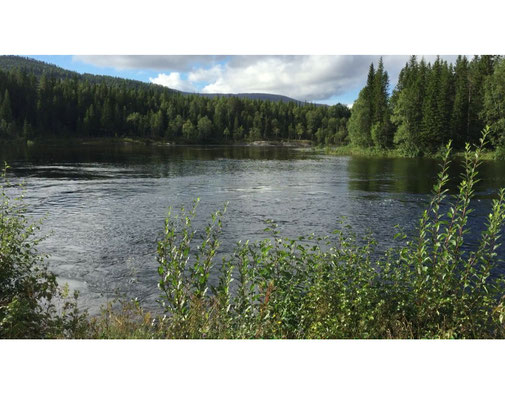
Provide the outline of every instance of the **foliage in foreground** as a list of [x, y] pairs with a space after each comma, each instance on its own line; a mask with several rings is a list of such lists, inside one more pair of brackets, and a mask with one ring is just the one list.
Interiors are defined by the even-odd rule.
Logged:
[[[233, 254], [222, 260], [218, 281], [209, 281], [209, 275], [218, 269], [214, 259], [218, 251], [222, 212], [215, 213], [205, 231], [203, 241], [194, 250], [196, 233], [192, 225], [197, 201], [191, 212], [168, 217], [163, 238], [158, 245], [160, 302], [165, 312], [163, 318], [154, 319], [142, 311], [138, 304], [123, 304], [119, 322], [122, 329], [135, 309], [141, 319], [135, 333], [155, 337], [192, 338], [503, 338], [505, 334], [505, 287], [504, 276], [494, 272], [499, 261], [497, 251], [501, 228], [505, 219], [505, 190], [500, 190], [498, 199], [494, 201], [478, 247], [471, 251], [464, 247], [464, 240], [469, 230], [467, 224], [471, 209], [470, 204], [478, 174], [479, 160], [486, 133], [473, 153], [467, 144], [464, 171], [457, 196], [449, 198], [447, 190], [450, 143], [446, 148], [443, 164], [429, 208], [425, 210], [419, 222], [417, 237], [407, 240], [406, 235], [398, 234], [405, 244], [378, 259], [374, 257], [374, 240], [359, 243], [345, 232], [336, 232], [337, 242], [331, 242], [328, 237], [291, 240], [280, 238], [274, 223], [268, 229], [271, 237], [255, 244], [239, 242]], [[128, 331], [116, 331], [112, 335], [128, 336]], [[101, 336], [108, 337], [102, 326]]]
[[[505, 337], [505, 275], [496, 272], [500, 261], [497, 252], [502, 227], [505, 220], [505, 190], [500, 190], [498, 199], [494, 201], [478, 246], [471, 251], [465, 243], [472, 199], [477, 181], [479, 163], [488, 129], [473, 152], [467, 144], [462, 178], [457, 195], [449, 198], [447, 188], [451, 146], [447, 145], [442, 166], [430, 205], [419, 220], [417, 236], [412, 238], [398, 234], [403, 246], [391, 250], [378, 259], [374, 253], [375, 241], [369, 237], [364, 244], [344, 231], [336, 231], [336, 242], [327, 237], [311, 236], [294, 240], [280, 237], [275, 225], [271, 223], [268, 230], [270, 237], [257, 243], [239, 242], [232, 254], [216, 262], [220, 244], [221, 219], [226, 209], [215, 213], [203, 232], [197, 232], [193, 226], [198, 200], [189, 212], [169, 213], [157, 251], [160, 301], [164, 314], [160, 316], [144, 311], [137, 301], [121, 301], [119, 310], [111, 304], [104, 308], [102, 316], [87, 322], [86, 336], [97, 338], [499, 338]], [[34, 268], [32, 251], [21, 248], [22, 254], [9, 252], [28, 264], [24, 270]], [[29, 320], [44, 327], [51, 322], [34, 304], [31, 309], [37, 313]], [[54, 278], [42, 273], [47, 289], [53, 290]], [[10, 234], [23, 235], [23, 223], [19, 223]], [[23, 278], [25, 272], [9, 274], [11, 279]], [[37, 337], [40, 333], [26, 326], [29, 336]], [[19, 337], [26, 335], [19, 329], [17, 333]], [[67, 328], [59, 323], [55, 328]], [[7, 244], [3, 241], [2, 252]]]
[[[14, 198], [9, 197], [7, 193], [10, 184], [6, 181], [4, 185], [0, 185], [0, 338], [51, 338], [82, 337], [87, 329], [86, 315], [80, 312], [76, 305], [77, 294], [72, 298], [68, 298], [68, 287], [58, 287], [55, 275], [49, 271], [42, 255], [38, 254], [37, 246], [42, 239], [36, 237], [36, 233], [39, 229], [38, 223], [30, 223], [26, 217], [26, 207], [21, 196]], [[5, 174], [7, 167], [3, 171], [3, 179], [6, 180]]]

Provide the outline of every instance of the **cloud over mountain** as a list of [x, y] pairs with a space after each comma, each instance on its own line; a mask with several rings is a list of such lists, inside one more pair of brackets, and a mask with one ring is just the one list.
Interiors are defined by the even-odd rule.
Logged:
[[[380, 55], [239, 55], [235, 56], [217, 55], [190, 55], [142, 56], [128, 55], [126, 56], [75, 56], [77, 60], [98, 66], [122, 69], [147, 69], [160, 72], [156, 77], [150, 78], [151, 82], [184, 91], [208, 93], [268, 93], [284, 95], [303, 101], [322, 101], [359, 90], [365, 83], [369, 65], [373, 62], [377, 65]], [[392, 55], [383, 57], [384, 65], [389, 74], [392, 86], [396, 83], [399, 72], [410, 56]], [[425, 56], [426, 61], [433, 61], [436, 56]], [[449, 61], [454, 61], [453, 56], [443, 57]]]

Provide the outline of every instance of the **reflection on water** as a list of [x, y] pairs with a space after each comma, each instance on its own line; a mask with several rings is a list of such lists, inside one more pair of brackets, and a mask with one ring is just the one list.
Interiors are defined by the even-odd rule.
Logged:
[[[418, 158], [411, 159], [399, 158], [389, 159], [367, 158], [351, 158], [349, 162], [349, 187], [354, 190], [359, 190], [371, 192], [391, 192], [417, 194], [429, 194], [440, 170], [440, 162], [434, 159]], [[477, 191], [483, 194], [483, 198], [496, 197], [496, 191], [505, 184], [505, 161], [484, 161], [480, 168], [480, 172], [483, 176], [477, 187]], [[461, 160], [456, 158], [449, 169], [450, 180], [448, 184], [448, 188], [452, 194], [457, 193], [460, 176], [464, 166]]]
[[[223, 251], [230, 251], [235, 241], [262, 238], [266, 220], [271, 219], [278, 223], [282, 234], [290, 237], [312, 233], [327, 234], [339, 226], [337, 222], [342, 219], [361, 235], [371, 230], [380, 241], [382, 249], [389, 247], [394, 225], [399, 224], [408, 231], [412, 231], [419, 215], [427, 203], [433, 182], [439, 169], [437, 161], [424, 159], [372, 159], [318, 156], [306, 151], [283, 148], [255, 147], [162, 147], [125, 144], [61, 144], [0, 147], [0, 160], [6, 160], [12, 166], [11, 177], [25, 182], [26, 194], [31, 214], [38, 218], [45, 216], [43, 230], [50, 235], [40, 248], [51, 255], [50, 264], [61, 280], [80, 290], [84, 304], [91, 307], [99, 305], [117, 289], [133, 297], [139, 297], [152, 307], [156, 306], [157, 282], [155, 251], [168, 207], [189, 206], [194, 198], [201, 197], [197, 225], [202, 225], [207, 214], [222, 207], [225, 201], [231, 202], [224, 222]], [[498, 188], [505, 185], [505, 162], [489, 162], [482, 167], [480, 184], [472, 220], [478, 231], [482, 229], [482, 218]], [[456, 183], [450, 187], [455, 192]]]

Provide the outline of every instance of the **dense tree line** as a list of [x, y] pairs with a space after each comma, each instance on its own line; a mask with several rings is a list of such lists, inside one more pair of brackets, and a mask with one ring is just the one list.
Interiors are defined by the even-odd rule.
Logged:
[[229, 97], [208, 98], [197, 95], [185, 95], [151, 84], [140, 83], [134, 84], [130, 81], [117, 78], [87, 79], [75, 75], [69, 78], [43, 70], [40, 76], [23, 68], [0, 69], [0, 138], [29, 138], [55, 136], [96, 137], [131, 137], [202, 143], [254, 140], [305, 139], [324, 144], [338, 144], [343, 142], [347, 135], [346, 125], [351, 112], [345, 105], [321, 106], [291, 102], [287, 103]]
[[505, 59], [498, 56], [475, 56], [470, 62], [465, 56], [459, 56], [454, 66], [439, 58], [432, 64], [412, 56], [400, 73], [398, 83], [390, 98], [388, 92], [388, 77], [380, 60], [377, 70], [371, 65], [366, 85], [362, 90], [353, 107], [349, 125], [349, 134], [351, 142], [355, 145], [363, 147], [396, 148], [406, 155], [412, 156], [435, 152], [451, 139], [456, 148], [463, 148], [465, 142], [476, 143], [485, 125], [489, 125], [493, 133], [492, 142], [495, 147], [503, 146], [505, 141]]
[[349, 142], [356, 146], [383, 149], [394, 148], [409, 156], [437, 152], [450, 138], [458, 149], [463, 149], [465, 142], [476, 143], [485, 124], [492, 129], [491, 141], [494, 147], [505, 150], [505, 57], [487, 55], [476, 56], [471, 60], [459, 55], [454, 65], [438, 58], [431, 64], [412, 56], [400, 73], [397, 85], [390, 96], [389, 77], [382, 62], [370, 66], [367, 81], [351, 111], [345, 105], [319, 106], [297, 102], [278, 102], [223, 96], [211, 98], [197, 95], [187, 95], [161, 86], [117, 78], [74, 73], [43, 63], [17, 57], [0, 57], [0, 139], [58, 136], [91, 137], [125, 137], [159, 139], [182, 142], [209, 143], [254, 140], [304, 139], [321, 144], [343, 144]]
[[[43, 74], [58, 79], [75, 79], [95, 83], [104, 83], [121, 86], [128, 89], [137, 88], [141, 89], [146, 87], [147, 83], [139, 81], [104, 75], [97, 75], [86, 73], [81, 74], [73, 71], [67, 70], [52, 64], [26, 57], [7, 55], [2, 55], [0, 58], [0, 70], [9, 71], [23, 70], [29, 74], [33, 74], [39, 79]], [[151, 85], [150, 87], [161, 92], [178, 92], [178, 91], [158, 85]]]
[[384, 148], [390, 145], [392, 140], [392, 127], [391, 129], [388, 101], [388, 94], [389, 80], [388, 75], [383, 66], [382, 59], [380, 59], [377, 71], [371, 63], [366, 85], [361, 91], [358, 99], [354, 104], [352, 114], [349, 123], [349, 132], [351, 141], [357, 145], [366, 147], [373, 146]]

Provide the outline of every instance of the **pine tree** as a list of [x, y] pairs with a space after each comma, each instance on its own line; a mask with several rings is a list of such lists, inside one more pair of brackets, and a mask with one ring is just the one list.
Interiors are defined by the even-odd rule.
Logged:
[[109, 98], [106, 98], [103, 106], [100, 119], [100, 123], [101, 129], [106, 131], [108, 135], [109, 134], [112, 134], [114, 127], [114, 112]]
[[366, 87], [365, 85], [366, 90], [363, 97], [366, 99], [368, 107], [368, 113], [370, 117], [369, 121], [369, 125], [366, 131], [369, 133], [372, 125], [374, 112], [374, 94], [373, 89], [374, 91], [375, 71], [374, 65], [372, 62], [369, 67], [369, 71], [368, 73]]
[[454, 100], [450, 117], [450, 134], [455, 146], [459, 148], [463, 147], [465, 142], [469, 139], [468, 123], [467, 122], [469, 114], [469, 104], [468, 100], [469, 90], [469, 64], [467, 58], [463, 56], [458, 56], [454, 71]]
[[394, 138], [394, 143], [405, 155], [414, 156], [418, 155], [419, 151], [417, 144], [417, 139], [418, 131], [415, 124], [416, 112], [416, 95], [414, 90], [416, 86], [419, 68], [417, 62], [416, 57], [412, 56], [409, 61], [400, 72], [397, 85], [390, 100], [391, 108], [391, 121], [396, 127]]
[[494, 146], [497, 147], [505, 148], [505, 59], [500, 59], [495, 65], [493, 74], [487, 78], [484, 87], [484, 96], [482, 116], [487, 125], [489, 125], [492, 131], [492, 137]]
[[25, 119], [23, 125], [22, 134], [23, 132], [23, 137], [26, 139], [33, 139], [34, 136], [32, 127], [30, 123]]
[[422, 129], [420, 135], [420, 142], [423, 150], [430, 152], [434, 151], [441, 145], [442, 139], [441, 133], [442, 135], [443, 122], [440, 102], [441, 96], [442, 62], [438, 56], [432, 67], [428, 66], [428, 75], [425, 99], [423, 105], [423, 110]]
[[438, 147], [447, 143], [450, 138], [450, 127], [451, 111], [453, 106], [454, 90], [452, 66], [449, 66], [446, 61], [441, 61], [440, 78], [440, 84], [437, 101], [438, 110], [440, 121], [439, 130], [436, 143]]
[[85, 134], [89, 136], [94, 134], [96, 130], [96, 117], [95, 113], [94, 106], [92, 103], [88, 108], [85, 114], [83, 121], [83, 128], [85, 132]]
[[6, 89], [4, 93], [0, 108], [0, 119], [1, 119], [5, 120], [5, 122], [9, 123], [13, 120], [13, 116], [9, 91]]
[[477, 142], [480, 137], [481, 131], [484, 126], [484, 121], [481, 115], [484, 107], [484, 86], [486, 78], [493, 73], [495, 58], [494, 56], [486, 55], [482, 56], [475, 56], [470, 63], [469, 72], [469, 88], [468, 101], [469, 109], [467, 123], [467, 140], [473, 143]]
[[387, 72], [384, 70], [382, 58], [380, 58], [378, 67], [372, 83], [372, 92], [371, 96], [373, 104], [371, 116], [372, 122], [371, 130], [370, 132], [373, 143], [376, 147], [383, 148], [390, 146], [392, 140], [391, 132], [390, 117], [388, 105], [388, 95], [389, 81]]
[[369, 72], [367, 78], [367, 84], [360, 92], [358, 98], [354, 103], [352, 108], [348, 126], [350, 139], [352, 144], [361, 147], [368, 147], [373, 145], [371, 134], [372, 122], [374, 118], [374, 108], [375, 110], [374, 99], [375, 71], [373, 63], [369, 66]]

